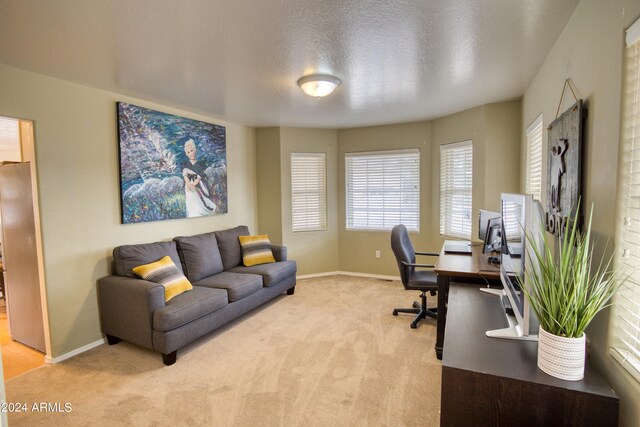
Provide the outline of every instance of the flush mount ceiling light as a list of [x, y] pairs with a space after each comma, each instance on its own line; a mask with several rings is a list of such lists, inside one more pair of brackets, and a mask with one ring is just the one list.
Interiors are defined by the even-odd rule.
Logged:
[[297, 83], [300, 88], [308, 95], [315, 97], [323, 97], [331, 94], [337, 86], [341, 84], [341, 81], [336, 77], [328, 75], [315, 74], [317, 75], [310, 75], [300, 78]]

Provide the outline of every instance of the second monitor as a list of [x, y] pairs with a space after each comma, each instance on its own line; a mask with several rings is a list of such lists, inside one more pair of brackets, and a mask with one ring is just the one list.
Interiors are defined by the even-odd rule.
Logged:
[[487, 230], [484, 241], [483, 246], [483, 253], [488, 252], [499, 252], [501, 249], [501, 218], [499, 217], [497, 218], [493, 218], [488, 221]]
[[502, 217], [500, 213], [481, 209], [479, 211], [479, 233], [478, 238], [481, 240], [485, 240], [485, 237], [489, 220]]
[[488, 251], [490, 252], [499, 251], [500, 247], [500, 243], [501, 213], [480, 209], [479, 214], [479, 239], [483, 241], [483, 253]]

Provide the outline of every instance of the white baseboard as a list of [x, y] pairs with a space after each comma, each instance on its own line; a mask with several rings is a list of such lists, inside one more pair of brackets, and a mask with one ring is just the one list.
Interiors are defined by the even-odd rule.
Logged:
[[311, 278], [322, 277], [338, 275], [339, 273], [338, 271], [334, 271], [332, 272], [328, 272], [318, 273], [303, 275], [299, 275], [295, 278], [300, 279], [307, 279]]
[[372, 274], [356, 272], [339, 271], [337, 274], [353, 276], [362, 277], [373, 278], [385, 280], [400, 280], [400, 276], [392, 276], [386, 275]]
[[63, 361], [82, 353], [90, 350], [102, 344], [106, 343], [106, 339], [103, 338], [94, 342], [59, 356], [52, 358], [48, 356], [45, 356], [45, 363], [52, 365]]
[[355, 272], [341, 271], [335, 271], [331, 272], [318, 273], [298, 276], [297, 275], [297, 279], [305, 279], [319, 277], [331, 276], [338, 275], [342, 275], [362, 277], [373, 278], [385, 280], [400, 280], [400, 276], [393, 276], [373, 274]]

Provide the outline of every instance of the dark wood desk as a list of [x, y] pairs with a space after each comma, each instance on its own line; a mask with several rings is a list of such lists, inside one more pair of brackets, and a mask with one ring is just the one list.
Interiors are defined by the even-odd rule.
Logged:
[[472, 254], [449, 254], [444, 252], [444, 245], [441, 251], [438, 260], [434, 269], [438, 276], [438, 301], [437, 336], [435, 348], [438, 359], [442, 359], [442, 354], [444, 346], [445, 329], [447, 310], [447, 297], [450, 284], [452, 280], [465, 283], [477, 283], [481, 281], [488, 283], [498, 283], [500, 279], [499, 265], [491, 264], [488, 261], [489, 254], [483, 254], [481, 244], [472, 245]]
[[450, 288], [449, 299], [449, 315], [443, 362], [441, 390], [441, 426], [451, 427], [462, 426], [571, 426], [618, 426], [619, 399], [598, 371], [587, 361], [584, 379], [579, 381], [564, 381], [548, 375], [537, 368], [537, 342], [490, 338], [485, 335], [485, 331], [506, 326], [507, 322], [500, 302], [497, 297], [480, 292], [479, 287], [453, 283]]

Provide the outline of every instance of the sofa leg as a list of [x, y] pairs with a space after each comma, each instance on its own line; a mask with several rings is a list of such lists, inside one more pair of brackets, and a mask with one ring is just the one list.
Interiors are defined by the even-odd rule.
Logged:
[[295, 286], [287, 290], [287, 295], [294, 295], [295, 290]]
[[106, 335], [108, 345], [114, 345], [119, 343], [120, 341], [121, 343], [121, 339], [111, 335], [107, 334]]
[[173, 365], [176, 362], [177, 354], [177, 350], [167, 354], [162, 353], [163, 363], [167, 366]]

